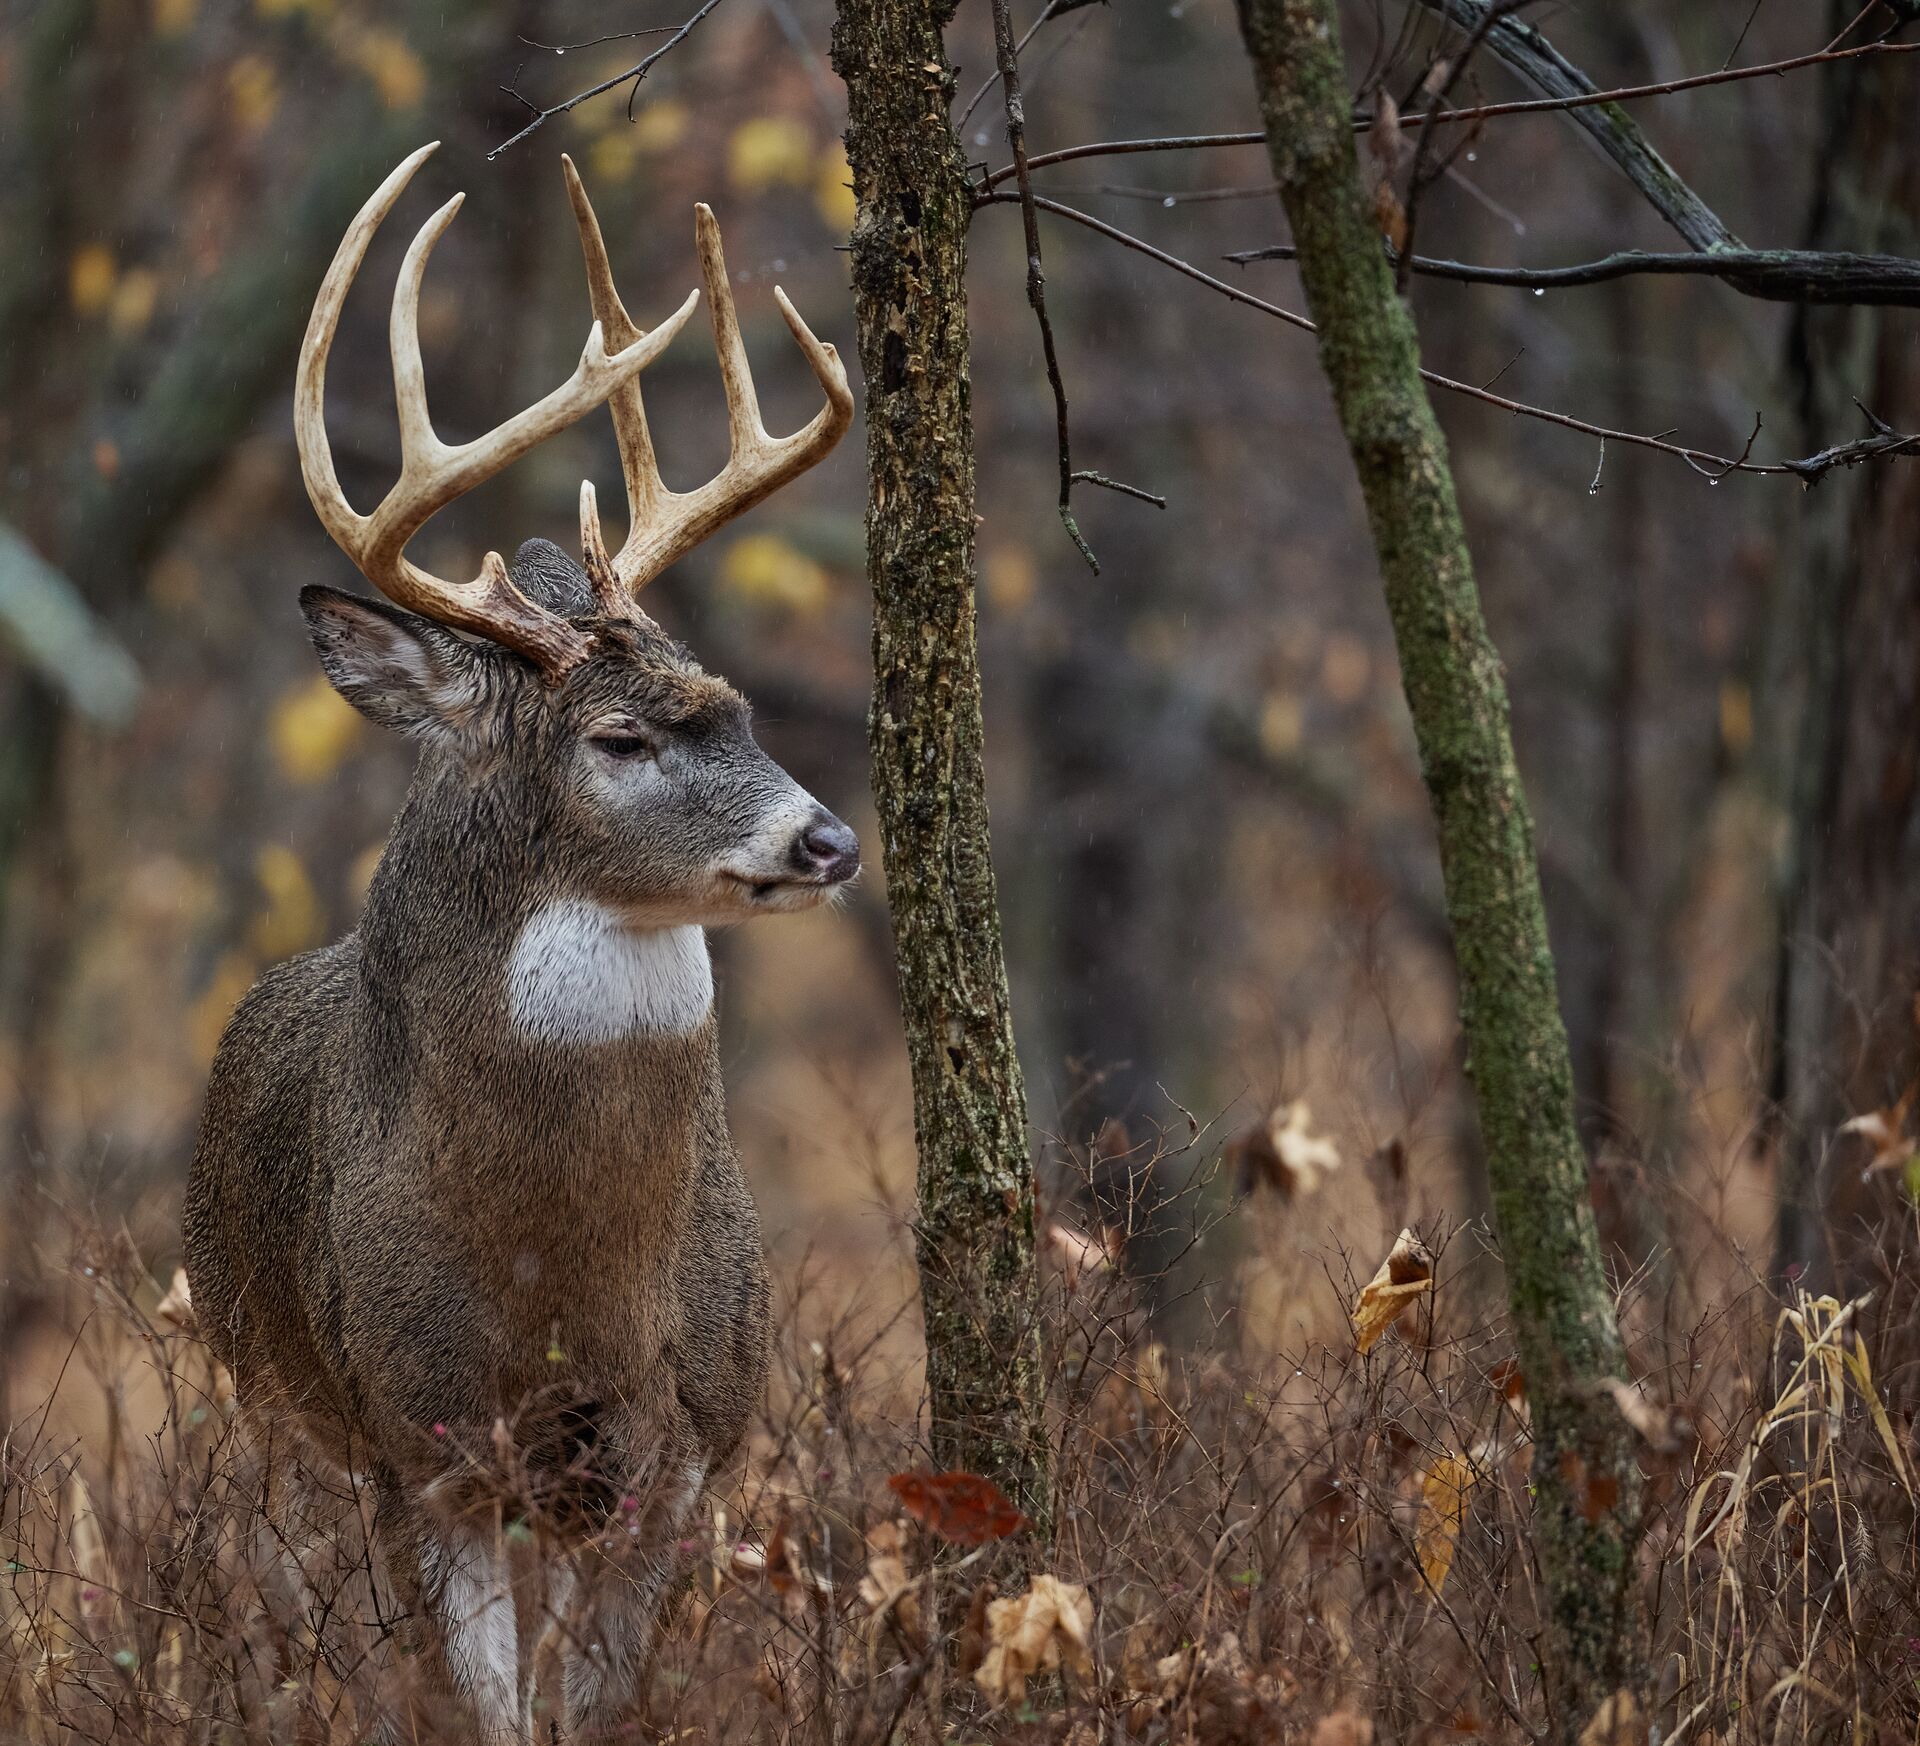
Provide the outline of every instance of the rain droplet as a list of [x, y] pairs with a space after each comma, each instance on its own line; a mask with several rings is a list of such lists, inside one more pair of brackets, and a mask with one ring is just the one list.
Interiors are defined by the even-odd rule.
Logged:
[[1466, 160], [1470, 163], [1477, 162], [1477, 151], [1469, 150], [1466, 155]]
[[787, 263], [784, 258], [776, 258], [772, 264], [772, 270], [777, 273], [786, 271]]
[[554, 50], [557, 56], [563, 55], [567, 52], [565, 46], [556, 46]]
[[1163, 198], [1162, 207], [1171, 208], [1176, 205], [1176, 199], [1174, 195], [1169, 195]]
[[982, 130], [975, 134], [973, 143], [977, 146], [984, 146], [988, 144], [990, 137], [988, 131]]
[[1535, 288], [1533, 294], [1537, 297], [1544, 296], [1544, 288]]

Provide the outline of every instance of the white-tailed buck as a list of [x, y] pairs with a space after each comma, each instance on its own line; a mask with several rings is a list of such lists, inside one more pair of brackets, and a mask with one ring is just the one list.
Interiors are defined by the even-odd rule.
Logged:
[[[184, 1217], [195, 1318], [234, 1377], [241, 1410], [286, 1425], [373, 1498], [375, 1548], [411, 1623], [433, 1702], [487, 1742], [530, 1734], [532, 1646], [559, 1644], [568, 1732], [586, 1736], [630, 1714], [640, 1695], [677, 1542], [710, 1474], [737, 1446], [768, 1370], [769, 1304], [758, 1222], [726, 1125], [705, 927], [819, 904], [858, 871], [855, 837], [755, 745], [746, 704], [639, 610], [638, 592], [672, 561], [828, 453], [852, 418], [843, 366], [775, 292], [828, 402], [803, 431], [775, 440], [762, 427], [712, 214], [697, 208], [697, 241], [730, 418], [731, 459], [708, 485], [677, 495], [661, 483], [637, 380], [694, 308], [643, 334], [621, 306], [596, 220], [571, 163], [565, 165], [596, 321], [571, 379], [488, 435], [461, 446], [439, 440], [428, 417], [416, 323], [426, 258], [459, 207], [451, 200], [417, 234], [401, 266], [390, 325], [403, 455], [399, 482], [370, 516], [354, 511], [338, 484], [323, 425], [323, 375], [343, 302], [374, 233], [432, 147], [391, 173], [351, 225], [320, 288], [299, 361], [295, 411], [303, 478], [322, 523], [391, 605], [311, 586], [300, 601], [327, 676], [359, 710], [419, 742], [419, 767], [353, 934], [266, 974], [235, 1012], [215, 1061]], [[426, 573], [403, 550], [432, 514], [604, 402], [611, 406], [631, 517], [624, 544], [608, 555], [589, 483], [580, 490], [582, 565], [538, 540], [461, 584]], [[503, 1470], [521, 1501], [502, 1512]]]

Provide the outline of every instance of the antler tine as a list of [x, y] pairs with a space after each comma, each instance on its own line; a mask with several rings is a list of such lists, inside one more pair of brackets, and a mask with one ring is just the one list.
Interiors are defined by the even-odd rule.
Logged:
[[671, 564], [724, 525], [818, 462], [834, 447], [851, 422], [854, 402], [836, 348], [817, 339], [779, 288], [774, 293], [782, 314], [826, 395], [826, 405], [802, 430], [782, 439], [769, 436], [762, 422], [726, 268], [719, 227], [709, 207], [696, 205], [696, 235], [729, 416], [731, 458], [718, 476], [689, 494], [666, 494], [663, 513], [650, 522], [636, 520], [613, 564], [623, 584], [635, 595]]
[[408, 539], [437, 511], [606, 400], [664, 350], [692, 311], [697, 292], [665, 324], [608, 356], [602, 323], [594, 322], [578, 364], [566, 382], [492, 431], [466, 444], [448, 445], [435, 434], [428, 411], [418, 337], [418, 302], [427, 259], [462, 203], [458, 196], [433, 215], [412, 240], [398, 277], [390, 320], [390, 337], [401, 431], [402, 465], [398, 481], [371, 516], [355, 513], [339, 486], [324, 429], [324, 372], [341, 309], [372, 236], [434, 145], [412, 153], [375, 192], [350, 226], [323, 281], [303, 345], [296, 385], [296, 431], [305, 483], [322, 522], [375, 586], [397, 603], [456, 628], [476, 633], [524, 654], [552, 681], [585, 657], [591, 640], [562, 617], [535, 605], [514, 585], [499, 554], [488, 552], [474, 581], [452, 584], [419, 568], [403, 555]]
[[[641, 383], [632, 377], [608, 398], [626, 490], [630, 525], [649, 518], [668, 493], [660, 475], [644, 407]], [[626, 346], [641, 338], [642, 331], [627, 312], [615, 286], [604, 239], [593, 208], [571, 157], [562, 153], [562, 168], [581, 241], [592, 311], [613, 344]]]
[[[780, 289], [774, 293], [782, 314], [826, 395], [826, 406], [801, 431], [777, 440], [764, 429], [727, 274], [719, 228], [709, 207], [696, 206], [696, 236], [729, 415], [731, 457], [719, 475], [691, 493], [671, 493], [661, 479], [637, 380], [630, 380], [610, 398], [629, 503], [630, 524], [626, 538], [610, 563], [630, 597], [717, 529], [823, 458], [850, 425], [853, 405], [845, 371], [834, 348], [817, 340]], [[617, 340], [638, 332], [619, 299], [599, 224], [574, 165], [562, 160], [580, 235], [593, 313]], [[582, 492], [582, 548], [604, 550], [591, 494]]]

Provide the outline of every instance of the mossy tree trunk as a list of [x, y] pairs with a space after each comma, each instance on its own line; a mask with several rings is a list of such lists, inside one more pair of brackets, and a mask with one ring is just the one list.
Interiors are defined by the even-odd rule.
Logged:
[[1518, 1346], [1533, 1408], [1536, 1542], [1552, 1623], [1545, 1675], [1557, 1734], [1572, 1740], [1597, 1702], [1639, 1671], [1629, 1580], [1639, 1489], [1635, 1452], [1619, 1413], [1599, 1384], [1624, 1374], [1622, 1349], [1595, 1229], [1529, 815], [1513, 755], [1503, 671], [1484, 624], [1443, 437], [1422, 384], [1413, 318], [1400, 298], [1359, 176], [1335, 0], [1239, 0], [1243, 33], [1253, 66], [1271, 160], [1319, 337], [1320, 356], [1358, 474], [1377, 551], [1439, 845], [1460, 984], [1462, 1018]]
[[1013, 1040], [984, 795], [982, 700], [975, 634], [974, 461], [964, 277], [970, 207], [963, 154], [949, 119], [954, 79], [943, 42], [952, 7], [941, 0], [838, 0], [832, 59], [849, 92], [848, 151], [857, 203], [852, 267], [868, 441], [867, 569], [874, 599], [871, 769], [912, 1073], [919, 1162], [918, 1256], [925, 1318], [932, 1447], [936, 1463], [993, 1476], [1036, 1521], [1047, 1515], [1033, 1239], [1033, 1195], [1024, 1092]]

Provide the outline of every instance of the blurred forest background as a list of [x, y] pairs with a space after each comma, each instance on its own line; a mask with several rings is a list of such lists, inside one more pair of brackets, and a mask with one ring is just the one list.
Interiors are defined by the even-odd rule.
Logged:
[[[589, 319], [557, 154], [581, 163], [635, 315], [657, 321], [695, 281], [691, 204], [716, 206], [771, 427], [797, 425], [816, 394], [774, 312], [774, 281], [851, 356], [843, 90], [826, 63], [827, 0], [726, 0], [637, 90], [582, 105], [493, 160], [528, 111], [633, 63], [632, 42], [545, 49], [682, 17], [557, 0], [5, 0], [0, 25], [0, 1149], [6, 1172], [6, 1343], [31, 1370], [39, 1304], [24, 1257], [76, 1207], [119, 1220], [164, 1280], [206, 1066], [231, 1005], [262, 967], [349, 929], [409, 770], [408, 749], [359, 722], [323, 683], [295, 609], [303, 583], [358, 583], [305, 502], [291, 440], [292, 361], [315, 286], [346, 219], [405, 149], [445, 139], [350, 300], [328, 386], [334, 449], [356, 502], [384, 492], [397, 458], [383, 298], [416, 215], [460, 188], [468, 204], [432, 263], [422, 313], [429, 392], [443, 433], [471, 436], [566, 374]], [[1057, 520], [1053, 419], [1011, 208], [976, 218], [971, 275], [990, 790], [1017, 1029], [1052, 1178], [1196, 1117], [1209, 1131], [1182, 1169], [1284, 1103], [1349, 1166], [1208, 1242], [1201, 1273], [1267, 1285], [1237, 1300], [1256, 1343], [1341, 1306], [1314, 1258], [1332, 1241], [1375, 1256], [1410, 1209], [1383, 1207], [1357, 1161], [1398, 1141], [1415, 1215], [1476, 1213], [1439, 870], [1359, 498], [1309, 341], [1074, 226], [1047, 230], [1049, 292], [1083, 465], [1165, 495], [1165, 510], [1096, 491], [1075, 504], [1101, 570], [1091, 574]], [[1899, 459], [1823, 481], [1728, 478], [1441, 396], [1489, 617], [1509, 673], [1604, 1234], [1630, 1268], [1655, 1251], [1686, 1315], [1813, 1252], [1784, 1207], [1834, 1186], [1846, 1217], [1895, 1206], [1902, 1184], [1838, 1125], [1897, 1096], [1911, 1057], [1917, 472]], [[907, 1294], [913, 1131], [864, 764], [868, 671], [858, 442], [663, 580], [648, 606], [756, 703], [764, 743], [864, 836], [871, 872], [853, 904], [717, 940], [733, 1127], [785, 1268], [813, 1261], [890, 1313]], [[1858, 433], [1854, 396], [1902, 430], [1920, 424], [1920, 353], [1897, 311], [1806, 312], [1680, 276], [1548, 292], [1414, 280], [1427, 363], [1545, 406], [1730, 453], [1801, 454]], [[1752, 243], [1917, 251], [1920, 144], [1894, 61], [1677, 94], [1638, 112], [1671, 163]], [[1125, 0], [1061, 16], [1024, 57], [1029, 146], [1256, 127], [1250, 78], [1227, 0]], [[1558, 115], [1490, 124], [1422, 207], [1423, 252], [1536, 266], [1673, 243], [1648, 208]], [[1282, 238], [1261, 149], [1063, 164], [1038, 186], [1274, 301], [1300, 307], [1291, 266], [1219, 259]], [[1818, 49], [1825, 8], [1647, 3], [1537, 7], [1528, 16], [1603, 87]], [[610, 426], [596, 417], [552, 442], [425, 530], [420, 559], [446, 575], [537, 533], [572, 546], [577, 481], [618, 478]], [[723, 408], [699, 322], [646, 378], [670, 484], [705, 478], [724, 454]], [[989, 13], [962, 6], [952, 37], [963, 102], [993, 69]], [[1401, 9], [1349, 10], [1355, 73], [1394, 51]], [[964, 124], [983, 163], [1006, 158], [996, 96]], [[1517, 91], [1489, 56], [1469, 83], [1496, 97]]]

